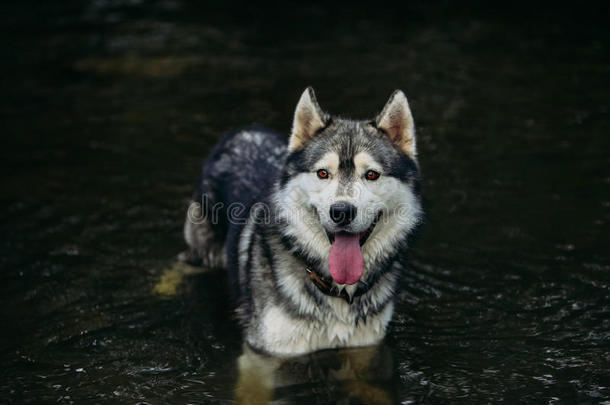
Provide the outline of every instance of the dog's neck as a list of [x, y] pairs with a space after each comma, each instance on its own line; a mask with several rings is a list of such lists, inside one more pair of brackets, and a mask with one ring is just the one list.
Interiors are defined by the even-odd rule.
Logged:
[[326, 295], [344, 299], [347, 303], [351, 304], [355, 298], [365, 293], [369, 290], [369, 286], [365, 281], [360, 281], [356, 290], [352, 295], [348, 294], [344, 289], [339, 289], [333, 282], [332, 278], [322, 276], [315, 270], [308, 266], [306, 270], [312, 283], [317, 287], [319, 291]]
[[[345, 288], [335, 283], [331, 277], [324, 275], [325, 272], [317, 270], [324, 266], [318, 259], [314, 259], [304, 254], [298, 241], [292, 236], [287, 235], [282, 229], [286, 222], [273, 218], [277, 220], [270, 222], [269, 234], [274, 234], [278, 237], [279, 241], [286, 252], [303, 265], [298, 267], [300, 272], [304, 268], [308, 275], [309, 282], [315, 286], [317, 290], [326, 296], [332, 298], [343, 299], [347, 304], [352, 304], [356, 298], [368, 293], [376, 288], [381, 275], [374, 273], [369, 275], [365, 275], [358, 281], [355, 289], [348, 292], [349, 288]], [[381, 262], [370, 265], [382, 269], [390, 266], [395, 259], [395, 254], [391, 257], [387, 257]]]

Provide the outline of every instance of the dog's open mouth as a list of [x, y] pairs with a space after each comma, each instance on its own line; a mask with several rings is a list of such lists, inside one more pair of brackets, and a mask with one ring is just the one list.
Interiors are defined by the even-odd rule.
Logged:
[[331, 246], [329, 257], [329, 267], [331, 275], [334, 281], [339, 284], [354, 284], [359, 281], [364, 269], [364, 260], [361, 249], [364, 244], [372, 233], [380, 217], [381, 213], [379, 213], [371, 225], [366, 231], [359, 233], [340, 232], [332, 234], [327, 232]]
[[372, 233], [375, 227], [382, 215], [381, 210], [376, 216], [373, 221], [369, 228], [365, 231], [357, 234], [348, 232], [344, 232], [344, 231], [336, 233], [332, 233], [327, 230], [326, 231], [327, 236], [332, 246], [335, 239], [335, 235], [339, 234], [340, 235], [359, 235], [359, 246], [363, 246], [368, 239]]
[[359, 246], [363, 246], [366, 241], [372, 233], [375, 227], [376, 223], [377, 222], [373, 222], [373, 223], [366, 231], [359, 233], [339, 232], [335, 234], [334, 234], [330, 232], [326, 231], [328, 237], [331, 244], [331, 245], [334, 243], [335, 239], [335, 235], [352, 236], [353, 236], [357, 235], [359, 239]]

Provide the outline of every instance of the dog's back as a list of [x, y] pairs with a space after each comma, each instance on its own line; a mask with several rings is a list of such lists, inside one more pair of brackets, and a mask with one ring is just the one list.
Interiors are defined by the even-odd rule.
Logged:
[[267, 195], [283, 163], [286, 149], [286, 139], [271, 130], [260, 127], [246, 127], [229, 133], [217, 144], [201, 167], [200, 175], [187, 216], [184, 229], [185, 238], [190, 248], [189, 260], [200, 263], [207, 267], [223, 267], [227, 266], [225, 244], [229, 234], [239, 233], [240, 226], [245, 222], [251, 205]]

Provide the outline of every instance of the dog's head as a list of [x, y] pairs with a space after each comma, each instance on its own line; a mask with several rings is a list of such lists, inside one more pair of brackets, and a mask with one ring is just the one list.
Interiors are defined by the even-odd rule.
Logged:
[[331, 116], [322, 111], [316, 100], [313, 90], [309, 88], [303, 92], [296, 109], [285, 168], [276, 197], [276, 204], [280, 209], [284, 234], [292, 239], [299, 250], [327, 270], [337, 284], [354, 284], [381, 262], [394, 255], [420, 220], [422, 211], [417, 191], [419, 179], [414, 124], [406, 96], [399, 90], [394, 92], [380, 114], [374, 120], [356, 121]]

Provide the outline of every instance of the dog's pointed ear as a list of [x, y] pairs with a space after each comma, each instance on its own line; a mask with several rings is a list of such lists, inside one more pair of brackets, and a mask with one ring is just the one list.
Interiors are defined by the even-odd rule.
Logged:
[[396, 90], [391, 96], [381, 112], [375, 120], [376, 127], [386, 133], [390, 138], [405, 154], [414, 159], [416, 156], [416, 144], [414, 123], [407, 99], [404, 93], [400, 90]]
[[289, 142], [289, 150], [292, 151], [300, 149], [321, 129], [325, 127], [329, 116], [323, 112], [317, 102], [314, 91], [310, 86], [302, 94], [295, 110], [291, 136]]

